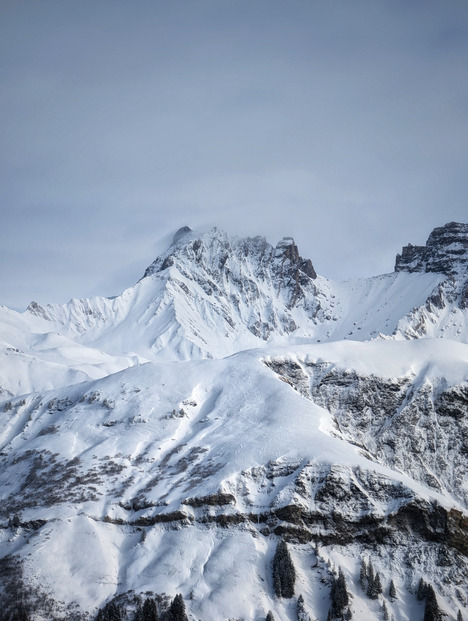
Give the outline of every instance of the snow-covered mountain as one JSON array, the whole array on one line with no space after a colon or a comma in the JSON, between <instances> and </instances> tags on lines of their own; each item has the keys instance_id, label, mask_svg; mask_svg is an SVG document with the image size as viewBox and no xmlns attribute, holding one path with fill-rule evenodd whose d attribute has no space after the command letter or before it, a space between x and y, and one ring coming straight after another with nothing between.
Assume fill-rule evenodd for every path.
<instances>
[{"instance_id":1,"label":"snow-covered mountain","mask_svg":"<svg viewBox=\"0 0 468 621\"><path fill-rule=\"evenodd\" d=\"M465 312L467 288L461 288L462 279L455 280L452 273L415 272L413 263L405 272L402 261L397 261L397 272L372 278L341 282L335 282L317 275L310 260L302 259L292 238L284 238L274 247L261 237L244 239L232 238L217 229L199 235L185 227L176 234L170 248L149 267L139 282L114 298L97 297L42 307L33 301L24 314L0 307L0 332L2 349L9 358L0 386L6 396L89 378L96 378L141 362L160 360L186 360L223 357L246 349L277 344L316 342L345 339L365 341L384 334L393 338L446 337L468 342L468 329ZM52 379L44 387L40 383L45 364Z\"/></svg>"},{"instance_id":2,"label":"snow-covered mountain","mask_svg":"<svg viewBox=\"0 0 468 621\"><path fill-rule=\"evenodd\" d=\"M349 610L355 619L423 620L425 603L416 596L421 577L434 588L439 608L451 619L468 616L468 225L451 223L432 232L425 247L406 246L398 256L393 274L338 283L317 275L310 260L303 259L291 237L272 246L263 238L234 238L216 229L200 235L185 226L176 233L172 246L149 266L140 281L115 298L93 298L42 307L33 302L23 314L0 307L1 386L0 421L1 496L0 571L5 620L19 607L35 609L32 619L93 619L98 609L113 599L131 621L139 602L156 593L161 614L169 599L181 592L190 619L265 619L269 609L277 620L327 619L340 567L346 580ZM286 541L296 572L294 598L278 597L272 570L273 555L280 540ZM378 574L384 593L366 594L372 578L360 575L362 560ZM389 597L390 580L397 591Z\"/></svg>"}]
</instances>

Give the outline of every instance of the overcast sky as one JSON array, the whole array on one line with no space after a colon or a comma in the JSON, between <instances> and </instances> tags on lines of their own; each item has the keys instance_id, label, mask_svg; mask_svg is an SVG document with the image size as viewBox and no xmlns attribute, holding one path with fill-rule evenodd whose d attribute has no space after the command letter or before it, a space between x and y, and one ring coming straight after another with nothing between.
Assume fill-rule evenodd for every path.
<instances>
[{"instance_id":1,"label":"overcast sky","mask_svg":"<svg viewBox=\"0 0 468 621\"><path fill-rule=\"evenodd\" d=\"M0 0L0 303L22 311L33 298L43 304L93 295L115 295L137 281L169 235L184 224L203 229L214 225L236 234L264 234L273 244L286 235L294 236L303 256L311 259L318 273L337 280L393 271L395 253L407 242L423 244L432 229L450 221L468 221L468 1L399 0L135 0Z\"/></svg>"}]
</instances>

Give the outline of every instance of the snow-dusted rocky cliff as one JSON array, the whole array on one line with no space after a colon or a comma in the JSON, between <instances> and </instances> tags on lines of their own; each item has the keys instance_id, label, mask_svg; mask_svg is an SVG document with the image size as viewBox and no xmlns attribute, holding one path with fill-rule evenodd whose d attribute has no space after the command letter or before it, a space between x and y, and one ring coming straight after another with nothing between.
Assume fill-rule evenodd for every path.
<instances>
[{"instance_id":1,"label":"snow-dusted rocky cliff","mask_svg":"<svg viewBox=\"0 0 468 621\"><path fill-rule=\"evenodd\" d=\"M1 369L0 438L0 572L5 620L20 600L39 619L91 619L113 597L131 621L140 600L157 593L161 613L167 597L182 593L190 619L264 619L269 609L277 620L298 620L297 599L301 593L300 619L327 619L331 588L341 566L349 594L349 609L355 619L423 620L424 607L415 594L421 577L434 587L440 609L451 619L468 615L468 312L464 300L468 277L468 226L452 223L431 233L427 246L398 255L395 273L339 284L316 274L311 261L302 258L291 237L272 247L264 238L238 239L215 229L201 235L185 227L178 231L170 248L150 265L139 282L115 298L97 298L41 307L33 302L24 314L0 308ZM294 598L276 597L271 562L279 540L286 541L297 572ZM360 561L371 561L383 584L383 593L368 598L360 583ZM398 596L388 596L392 579Z\"/></svg>"}]
</instances>

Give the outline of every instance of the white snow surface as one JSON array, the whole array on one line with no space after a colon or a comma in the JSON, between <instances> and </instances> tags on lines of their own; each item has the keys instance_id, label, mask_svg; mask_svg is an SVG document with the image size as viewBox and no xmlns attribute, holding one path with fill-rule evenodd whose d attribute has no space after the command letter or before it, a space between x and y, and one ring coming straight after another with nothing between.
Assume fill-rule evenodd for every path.
<instances>
[{"instance_id":1,"label":"white snow surface","mask_svg":"<svg viewBox=\"0 0 468 621\"><path fill-rule=\"evenodd\" d=\"M341 480L358 484L357 471L406 491L400 498L369 498L369 514L377 518L394 515L410 498L463 512L467 509L451 494L428 487L410 472L396 471L378 462L341 435L330 413L299 393L267 366L266 362L325 363L366 376L409 379L415 389L429 382L460 387L468 382L468 316L449 295L442 309L433 309L426 300L447 278L441 274L399 273L340 283L322 277L303 279L300 292L288 276L283 252L289 240L274 248L261 239L235 240L218 231L203 235L187 233L150 267L145 278L113 299L98 297L43 307L33 304L22 314L0 306L0 456L4 461L0 477L1 498L19 498L21 522L46 521L38 530L0 528L0 556L17 553L24 561L28 580L45 588L59 601L75 603L90 612L117 593L128 591L183 594L191 619L263 619L270 609L279 621L296 619L296 602L274 597L270 566L278 536L264 530L264 513L292 505L313 511L295 487L296 474L334 471ZM296 594L302 593L311 619L327 618L330 568L342 567L352 591L354 619L379 620L384 596L372 602L358 589L359 565L363 550L360 544L315 546L298 543L289 545L297 570ZM408 573L398 550L374 553L367 548L386 585L392 577L399 593L397 602L386 601L390 614L400 621L423 619L423 608L412 593L421 574L441 586L431 551L415 560L418 569ZM38 478L36 499L22 496L35 457L37 472L54 472L54 463L71 474L73 485L56 473L61 496L52 500L50 482ZM460 605L453 586L439 592L439 602L453 620ZM360 520L363 508L351 496L335 508ZM224 494L226 503L199 506L193 500ZM220 529L216 517L251 516L245 520ZM159 517L179 512L178 518L162 522Z\"/></svg>"},{"instance_id":2,"label":"white snow surface","mask_svg":"<svg viewBox=\"0 0 468 621\"><path fill-rule=\"evenodd\" d=\"M61 601L76 601L87 611L116 593L131 589L171 593L182 592L192 614L201 619L230 618L260 619L271 608L279 619L294 619L294 605L273 598L269 566L277 538L259 536L250 524L227 530L197 523L176 529L159 523L146 530L130 525L139 518L181 510L188 520L198 511L184 501L221 492L235 496L235 504L224 511L259 514L270 507L300 504L288 476L279 479L280 485L270 489L258 485L255 472L271 462L323 468L326 464L339 466L343 477L350 477L356 466L401 484L417 498L462 510L453 498L446 497L413 480L410 476L366 459L358 448L338 437L329 413L300 395L263 364L265 350L252 350L219 360L143 364L94 381L40 395L30 395L23 406L14 403L14 413L2 412L1 446L3 455L48 451L65 461L80 458L80 470L87 472L111 460L123 468L117 479L102 476L94 484L97 500L78 503L66 499L52 509L41 505L22 510L22 520L46 519L48 524L27 544L27 533L2 534L0 548L24 553L29 573ZM412 342L375 341L368 344L348 341L269 350L268 355L276 360L329 361L341 368L388 377L414 374L421 378L441 374L451 383L468 380L468 345L440 340ZM320 585L320 573L308 569L315 556L311 546L291 546L300 566L299 583L309 609L318 619L326 616L327 589ZM12 467L0 480L2 493L11 493L22 480L21 471ZM397 511L399 500L373 504L373 515L383 515ZM150 507L134 511L124 509L150 483L145 495ZM372 604L364 596L358 608L365 619L373 619ZM359 563L358 558L346 560L351 580L355 581ZM66 403L62 411L50 407L49 397ZM400 609L398 618L411 619L410 608ZM333 547L322 552L338 563ZM40 433L48 427L55 427L49 436ZM109 519L125 522L120 526L104 521ZM352 498L346 507L353 512ZM324 591L320 599L315 587ZM217 515L214 506L207 514ZM124 483L118 492L117 482Z\"/></svg>"}]
</instances>

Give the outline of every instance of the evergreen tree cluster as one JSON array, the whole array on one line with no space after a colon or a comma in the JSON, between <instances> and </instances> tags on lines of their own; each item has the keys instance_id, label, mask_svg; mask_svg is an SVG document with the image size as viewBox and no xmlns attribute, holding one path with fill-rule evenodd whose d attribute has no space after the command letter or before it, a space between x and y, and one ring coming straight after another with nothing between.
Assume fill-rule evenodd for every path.
<instances>
[{"instance_id":1,"label":"evergreen tree cluster","mask_svg":"<svg viewBox=\"0 0 468 621\"><path fill-rule=\"evenodd\" d=\"M181 594L177 594L174 598L165 617L165 621L188 621L188 619L185 608L185 604L183 598Z\"/></svg>"},{"instance_id":2,"label":"evergreen tree cluster","mask_svg":"<svg viewBox=\"0 0 468 621\"><path fill-rule=\"evenodd\" d=\"M366 593L369 598L373 599L377 599L379 594L383 592L381 580L379 573L375 573L371 560L368 564L362 559L360 570L360 576L359 580L361 587ZM394 592L394 596L396 599L396 591L392 580L391 584L391 588L393 584L392 592Z\"/></svg>"},{"instance_id":3,"label":"evergreen tree cluster","mask_svg":"<svg viewBox=\"0 0 468 621\"><path fill-rule=\"evenodd\" d=\"M367 596L371 599L377 599L378 595L382 593L382 586L380 577L379 572L375 573L371 561L369 563L367 581Z\"/></svg>"},{"instance_id":4,"label":"evergreen tree cluster","mask_svg":"<svg viewBox=\"0 0 468 621\"><path fill-rule=\"evenodd\" d=\"M329 614L329 618L342 618L343 616L350 619L351 612L348 608L345 615L345 609L349 603L349 597L345 578L340 566L338 574L338 577L333 579L330 595L331 604Z\"/></svg>"},{"instance_id":5,"label":"evergreen tree cluster","mask_svg":"<svg viewBox=\"0 0 468 621\"><path fill-rule=\"evenodd\" d=\"M276 596L286 598L292 598L294 595L294 587L296 575L294 565L287 547L287 544L282 540L278 543L273 560L273 585Z\"/></svg>"},{"instance_id":6,"label":"evergreen tree cluster","mask_svg":"<svg viewBox=\"0 0 468 621\"><path fill-rule=\"evenodd\" d=\"M442 617L442 614L438 604L434 589L431 585L427 583L421 578L418 584L417 595L418 602L425 600L424 621L441 621Z\"/></svg>"},{"instance_id":7,"label":"evergreen tree cluster","mask_svg":"<svg viewBox=\"0 0 468 621\"><path fill-rule=\"evenodd\" d=\"M111 600L110 602L106 603L104 607L99 610L95 621L123 621L124 617L124 613L121 606Z\"/></svg>"},{"instance_id":8,"label":"evergreen tree cluster","mask_svg":"<svg viewBox=\"0 0 468 621\"><path fill-rule=\"evenodd\" d=\"M136 613L135 617L135 621L159 621L159 616L157 606L155 599L151 597L149 597L144 601L143 605L138 607Z\"/></svg>"},{"instance_id":9,"label":"evergreen tree cluster","mask_svg":"<svg viewBox=\"0 0 468 621\"><path fill-rule=\"evenodd\" d=\"M159 596L159 607L155 598L151 597L147 597L143 602L138 605L134 617L134 621L188 621L183 598L181 594L177 594L172 601L166 610L160 610L161 599ZM99 610L95 621L126 621L128 617L125 607L114 600L113 599Z\"/></svg>"},{"instance_id":10,"label":"evergreen tree cluster","mask_svg":"<svg viewBox=\"0 0 468 621\"><path fill-rule=\"evenodd\" d=\"M370 599L378 599L379 594L383 593L382 583L379 573L375 571L371 561L367 562L362 558L360 567L359 582L362 589ZM395 585L391 578L388 588L388 597L391 602L395 601L397 598L397 593ZM390 617L386 601L382 602L382 617L384 621L389 621Z\"/></svg>"}]
</instances>

